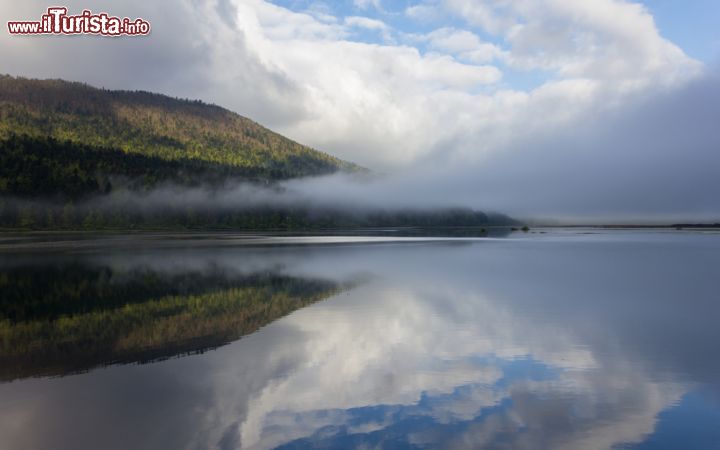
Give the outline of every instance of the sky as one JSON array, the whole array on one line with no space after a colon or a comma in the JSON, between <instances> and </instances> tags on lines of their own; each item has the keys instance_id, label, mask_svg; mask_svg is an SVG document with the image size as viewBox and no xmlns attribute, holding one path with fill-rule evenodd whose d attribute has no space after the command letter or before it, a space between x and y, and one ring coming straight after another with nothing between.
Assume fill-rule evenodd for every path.
<instances>
[{"instance_id":1,"label":"sky","mask_svg":"<svg viewBox=\"0 0 720 450\"><path fill-rule=\"evenodd\" d=\"M720 220L720 203L708 193L720 191L720 140L712 117L720 117L718 70L720 3L709 0L686 1L650 0L643 3L621 0L422 0L418 1L350 0L334 2L290 0L234 0L166 2L73 0L66 2L71 13L84 9L149 20L153 31L146 37L109 38L85 36L0 36L0 72L31 77L72 79L112 89L142 89L219 104L300 142L388 175L381 182L360 187L335 178L296 187L309 195L337 197L338 192L359 202L378 197L408 204L428 202L490 208L528 217L563 217L569 220L668 220L675 219ZM31 0L0 4L2 20L30 20L40 16L48 4Z\"/></svg>"}]
</instances>

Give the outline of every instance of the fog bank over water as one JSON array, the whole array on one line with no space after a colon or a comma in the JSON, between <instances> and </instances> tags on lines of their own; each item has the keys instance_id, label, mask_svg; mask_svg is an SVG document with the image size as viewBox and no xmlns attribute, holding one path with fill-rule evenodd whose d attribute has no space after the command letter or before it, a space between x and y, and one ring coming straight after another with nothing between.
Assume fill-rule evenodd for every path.
<instances>
[{"instance_id":1,"label":"fog bank over water","mask_svg":"<svg viewBox=\"0 0 720 450\"><path fill-rule=\"evenodd\" d=\"M287 187L311 197L339 203L378 204L394 206L465 206L499 211L526 219L550 219L568 223L628 222L647 223L682 221L720 221L720 177L720 132L717 120L720 115L720 77L715 70L673 91L653 92L638 98L632 108L609 108L602 112L587 115L565 127L547 132L540 130L514 140L504 148L499 148L483 159L444 161L437 157L404 170L383 175L370 182L359 183L344 176L334 176L286 183Z\"/></svg>"}]
</instances>

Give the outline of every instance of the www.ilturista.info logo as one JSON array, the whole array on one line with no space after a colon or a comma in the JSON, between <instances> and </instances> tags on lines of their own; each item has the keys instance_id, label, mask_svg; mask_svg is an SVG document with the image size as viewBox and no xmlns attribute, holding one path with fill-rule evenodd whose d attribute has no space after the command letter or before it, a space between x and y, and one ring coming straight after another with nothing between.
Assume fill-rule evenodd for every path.
<instances>
[{"instance_id":1,"label":"www.ilturista.info logo","mask_svg":"<svg viewBox=\"0 0 720 450\"><path fill-rule=\"evenodd\" d=\"M149 22L141 18L133 20L126 17L122 18L111 16L104 12L95 14L88 10L84 10L78 15L67 15L67 7L51 7L47 9L47 13L42 15L39 21L8 21L7 24L9 33L18 35L89 34L107 36L134 36L149 35L151 26Z\"/></svg>"}]
</instances>

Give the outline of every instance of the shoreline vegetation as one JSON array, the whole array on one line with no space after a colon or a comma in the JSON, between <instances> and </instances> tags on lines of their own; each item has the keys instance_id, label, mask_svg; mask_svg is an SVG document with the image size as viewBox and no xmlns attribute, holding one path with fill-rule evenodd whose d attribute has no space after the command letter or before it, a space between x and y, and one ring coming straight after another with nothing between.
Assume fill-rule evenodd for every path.
<instances>
[{"instance_id":1,"label":"shoreline vegetation","mask_svg":"<svg viewBox=\"0 0 720 450\"><path fill-rule=\"evenodd\" d=\"M524 227L523 223L502 214L490 214L466 208L416 209L359 209L309 206L304 205L283 207L264 206L246 207L207 207L200 205L185 207L179 204L157 205L137 208L132 205L102 204L96 201L93 206L66 204L56 204L4 198L0 198L0 230L47 231L51 230L88 231L110 230L115 231L146 230L169 231L278 231L283 232L336 230L341 229L405 228L470 228L485 229L501 227Z\"/></svg>"},{"instance_id":2,"label":"shoreline vegetation","mask_svg":"<svg viewBox=\"0 0 720 450\"><path fill-rule=\"evenodd\" d=\"M130 235L177 233L186 234L241 233L286 236L324 236L347 235L376 235L392 233L400 235L437 235L442 232L447 232L451 235L464 233L468 234L491 234L503 231L514 232L518 231L527 232L532 230L537 231L545 229L605 229L609 230L656 229L678 230L709 229L720 229L720 223L707 223L651 224L584 224L552 225L536 224L532 226L525 225L446 226L432 226L428 227L414 226L339 227L331 228L301 228L295 229L273 228L241 229L229 227L208 228L204 227L192 228L180 226L134 227L129 228L117 227L107 227L94 229L76 228L28 228L0 226L0 235L22 234L27 235L41 235L89 233L99 235L125 234Z\"/></svg>"}]
</instances>

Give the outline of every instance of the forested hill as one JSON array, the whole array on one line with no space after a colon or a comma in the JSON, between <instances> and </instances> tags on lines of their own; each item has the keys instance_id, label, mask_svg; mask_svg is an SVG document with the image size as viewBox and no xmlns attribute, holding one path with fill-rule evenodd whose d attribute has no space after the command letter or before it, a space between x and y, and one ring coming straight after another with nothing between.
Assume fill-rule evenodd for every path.
<instances>
[{"instance_id":1,"label":"forested hill","mask_svg":"<svg viewBox=\"0 0 720 450\"><path fill-rule=\"evenodd\" d=\"M280 179L359 170L357 166L290 140L246 118L220 107L197 101L183 100L141 91L114 91L95 88L85 84L60 80L36 80L0 75L0 142L15 135L52 142L81 145L84 150L109 151L113 159L117 153L146 157L160 163L171 162L192 171L197 166L203 173L218 167L236 176L263 179Z\"/></svg>"}]
</instances>

